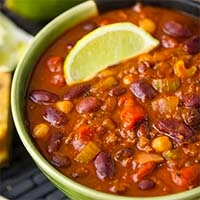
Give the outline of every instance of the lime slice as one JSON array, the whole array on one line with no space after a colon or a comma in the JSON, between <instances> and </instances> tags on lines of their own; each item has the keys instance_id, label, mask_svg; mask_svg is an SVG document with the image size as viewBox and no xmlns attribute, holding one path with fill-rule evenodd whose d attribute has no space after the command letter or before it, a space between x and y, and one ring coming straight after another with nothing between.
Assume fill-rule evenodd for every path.
<instances>
[{"instance_id":1,"label":"lime slice","mask_svg":"<svg viewBox=\"0 0 200 200\"><path fill-rule=\"evenodd\" d=\"M154 38L148 33L134 24L127 22L118 23L112 24L97 28L97 29L91 32L78 41L66 58L64 64L64 73L67 84L70 85L78 83L92 79L95 75L104 69L112 65L116 64L133 57L150 51L154 48L159 45L159 41Z\"/></svg>"},{"instance_id":2,"label":"lime slice","mask_svg":"<svg viewBox=\"0 0 200 200\"><path fill-rule=\"evenodd\" d=\"M0 13L0 72L6 72L13 71L15 68L22 54L32 39L33 37L24 31L19 28L10 20L7 17Z\"/></svg>"}]
</instances>

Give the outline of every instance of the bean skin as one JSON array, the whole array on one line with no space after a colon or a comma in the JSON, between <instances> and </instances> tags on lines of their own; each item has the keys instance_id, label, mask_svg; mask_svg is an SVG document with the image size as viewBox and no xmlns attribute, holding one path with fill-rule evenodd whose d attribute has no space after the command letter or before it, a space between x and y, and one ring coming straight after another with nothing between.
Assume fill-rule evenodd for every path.
<instances>
[{"instance_id":1,"label":"bean skin","mask_svg":"<svg viewBox=\"0 0 200 200\"><path fill-rule=\"evenodd\" d=\"M166 48L174 48L178 46L178 43L176 39L172 37L165 35L163 35L161 39L162 46Z\"/></svg>"},{"instance_id":2,"label":"bean skin","mask_svg":"<svg viewBox=\"0 0 200 200\"><path fill-rule=\"evenodd\" d=\"M43 118L53 126L58 127L62 125L66 124L67 120L65 113L62 112L55 109L56 108L51 107L47 107L44 113Z\"/></svg>"},{"instance_id":3,"label":"bean skin","mask_svg":"<svg viewBox=\"0 0 200 200\"><path fill-rule=\"evenodd\" d=\"M77 105L76 107L76 111L79 113L92 112L93 112L97 111L100 107L100 101L94 97L90 96L88 97L86 97L81 100Z\"/></svg>"},{"instance_id":4,"label":"bean skin","mask_svg":"<svg viewBox=\"0 0 200 200\"><path fill-rule=\"evenodd\" d=\"M45 104L54 103L58 101L59 100L59 96L53 93L43 90L33 90L29 95L30 100L31 100L35 103L45 105Z\"/></svg>"},{"instance_id":5,"label":"bean skin","mask_svg":"<svg viewBox=\"0 0 200 200\"><path fill-rule=\"evenodd\" d=\"M62 167L66 168L70 166L71 164L71 162L69 158L65 155L62 155L56 154L52 156L51 161L52 164L57 167Z\"/></svg>"},{"instance_id":6,"label":"bean skin","mask_svg":"<svg viewBox=\"0 0 200 200\"><path fill-rule=\"evenodd\" d=\"M173 21L168 21L164 24L163 31L167 34L173 37L189 37L191 34L190 29L189 31L188 27L184 26L180 23L172 20Z\"/></svg>"},{"instance_id":7,"label":"bean skin","mask_svg":"<svg viewBox=\"0 0 200 200\"><path fill-rule=\"evenodd\" d=\"M88 84L84 84L86 85L77 85L69 89L69 91L64 95L63 99L66 100L71 100L82 95L87 92L90 88L90 85Z\"/></svg>"},{"instance_id":8,"label":"bean skin","mask_svg":"<svg viewBox=\"0 0 200 200\"><path fill-rule=\"evenodd\" d=\"M59 149L62 142L63 134L59 132L57 133L54 132L54 134L53 132L49 140L48 147L48 152L51 153L58 151L58 149Z\"/></svg>"},{"instance_id":9,"label":"bean skin","mask_svg":"<svg viewBox=\"0 0 200 200\"><path fill-rule=\"evenodd\" d=\"M105 152L100 152L97 156L95 160L94 161L94 167L95 165L97 175L99 179L104 180L106 177L111 178L114 176L114 172L115 168L114 166L114 162L111 157L109 153Z\"/></svg>"},{"instance_id":10,"label":"bean skin","mask_svg":"<svg viewBox=\"0 0 200 200\"><path fill-rule=\"evenodd\" d=\"M116 161L122 161L123 159L131 157L133 154L133 149L129 148L130 147L127 147L120 149L115 153L114 158Z\"/></svg>"},{"instance_id":11,"label":"bean skin","mask_svg":"<svg viewBox=\"0 0 200 200\"><path fill-rule=\"evenodd\" d=\"M192 137L193 136L193 132L192 131L184 122L175 120L176 119L162 119L164 120L159 120L155 126L160 132L162 132L168 136L172 139L181 144L182 143L185 141L186 141Z\"/></svg>"},{"instance_id":12,"label":"bean skin","mask_svg":"<svg viewBox=\"0 0 200 200\"><path fill-rule=\"evenodd\" d=\"M155 187L155 183L151 180L147 179L142 179L144 180L139 181L138 185L139 189L144 190L146 190L151 189Z\"/></svg>"},{"instance_id":13,"label":"bean skin","mask_svg":"<svg viewBox=\"0 0 200 200\"><path fill-rule=\"evenodd\" d=\"M120 96L126 92L126 88L118 86L116 87L115 87L111 89L110 88L109 95L112 96Z\"/></svg>"},{"instance_id":14,"label":"bean skin","mask_svg":"<svg viewBox=\"0 0 200 200\"><path fill-rule=\"evenodd\" d=\"M196 129L200 128L200 109L195 108L191 107L187 107L189 108L185 108L182 112L182 117L185 123L190 127Z\"/></svg>"},{"instance_id":15,"label":"bean skin","mask_svg":"<svg viewBox=\"0 0 200 200\"><path fill-rule=\"evenodd\" d=\"M153 99L155 97L156 93L152 86L148 83L144 81L140 80L138 80L131 84L130 85L129 87L132 93L137 97L143 101L145 101L147 99Z\"/></svg>"},{"instance_id":16,"label":"bean skin","mask_svg":"<svg viewBox=\"0 0 200 200\"><path fill-rule=\"evenodd\" d=\"M185 51L186 51L190 54L195 54L199 52L200 52L200 36L196 35L197 36L194 36L190 38L185 42L184 47Z\"/></svg>"},{"instance_id":17,"label":"bean skin","mask_svg":"<svg viewBox=\"0 0 200 200\"><path fill-rule=\"evenodd\" d=\"M189 107L191 107L200 108L200 95L196 94L188 94L184 96L182 100L184 105L184 106Z\"/></svg>"}]
</instances>

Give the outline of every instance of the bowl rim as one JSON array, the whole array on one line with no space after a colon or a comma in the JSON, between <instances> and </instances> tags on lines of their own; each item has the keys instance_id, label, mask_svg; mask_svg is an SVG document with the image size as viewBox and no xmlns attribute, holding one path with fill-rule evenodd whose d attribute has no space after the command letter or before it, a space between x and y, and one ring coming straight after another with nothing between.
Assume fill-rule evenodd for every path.
<instances>
[{"instance_id":1,"label":"bowl rim","mask_svg":"<svg viewBox=\"0 0 200 200\"><path fill-rule=\"evenodd\" d=\"M35 52L41 45L47 37L50 37L50 33L53 33L59 26L63 21L67 21L70 17L77 13L81 12L82 10L89 11L91 8L91 16L97 14L98 10L96 4L93 0L89 0L74 7L66 11L62 14L57 17L53 20L47 25L36 35L31 44L20 61L14 75L12 83L11 92L11 106L13 119L18 133L20 138L26 149L39 167L47 175L54 179L58 184L62 186L67 185L66 190L71 189L69 190L77 191L82 194L90 198L93 198L97 200L114 200L112 199L121 200L180 200L186 198L200 197L200 187L195 188L191 190L174 194L162 196L146 197L132 197L122 196L101 192L90 188L80 184L67 177L60 172L49 163L42 155L36 147L26 127L24 115L24 106L21 101L23 97L25 100L25 94L27 91L27 87L30 76L32 74L32 70L35 63L33 64L31 71L29 68L30 59L33 55L38 54L37 56L40 57L42 53L37 53ZM20 87L20 83L25 83L23 87ZM44 48L45 50L50 43L46 42L49 44ZM25 75L25 79L23 78Z\"/></svg>"}]
</instances>

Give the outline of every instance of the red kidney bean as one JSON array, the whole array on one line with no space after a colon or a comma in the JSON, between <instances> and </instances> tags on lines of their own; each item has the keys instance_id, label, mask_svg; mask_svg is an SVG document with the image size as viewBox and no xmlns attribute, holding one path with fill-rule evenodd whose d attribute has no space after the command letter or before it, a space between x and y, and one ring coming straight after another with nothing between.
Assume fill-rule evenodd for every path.
<instances>
[{"instance_id":1,"label":"red kidney bean","mask_svg":"<svg viewBox=\"0 0 200 200\"><path fill-rule=\"evenodd\" d=\"M143 120L135 129L135 131L137 135L138 138L143 137L149 137L150 129L149 122L147 120Z\"/></svg>"},{"instance_id":2,"label":"red kidney bean","mask_svg":"<svg viewBox=\"0 0 200 200\"><path fill-rule=\"evenodd\" d=\"M87 31L91 31L97 28L98 27L96 23L92 22L88 22L84 24L83 25L83 29Z\"/></svg>"},{"instance_id":3,"label":"red kidney bean","mask_svg":"<svg viewBox=\"0 0 200 200\"><path fill-rule=\"evenodd\" d=\"M63 67L63 58L59 56L52 56L48 58L47 62L47 66L50 72L61 72Z\"/></svg>"},{"instance_id":4,"label":"red kidney bean","mask_svg":"<svg viewBox=\"0 0 200 200\"><path fill-rule=\"evenodd\" d=\"M152 67L152 63L151 63L148 61L142 61L138 62L138 72L140 73L144 73L147 69Z\"/></svg>"},{"instance_id":5,"label":"red kidney bean","mask_svg":"<svg viewBox=\"0 0 200 200\"><path fill-rule=\"evenodd\" d=\"M74 86L71 88L69 90L64 96L63 99L66 100L71 100L82 95L87 92L90 88L90 85L89 84L86 84L82 85L78 85Z\"/></svg>"},{"instance_id":6,"label":"red kidney bean","mask_svg":"<svg viewBox=\"0 0 200 200\"><path fill-rule=\"evenodd\" d=\"M162 132L171 138L179 143L181 143L187 140L193 136L193 132L192 131L184 122L175 120L176 119L163 119L158 121L156 125L155 123L155 128Z\"/></svg>"},{"instance_id":7,"label":"red kidney bean","mask_svg":"<svg viewBox=\"0 0 200 200\"><path fill-rule=\"evenodd\" d=\"M67 120L67 118L65 114L65 113L62 112L55 109L56 108L51 107L47 107L44 113L43 118L52 125L56 127L59 126L66 124Z\"/></svg>"},{"instance_id":8,"label":"red kidney bean","mask_svg":"<svg viewBox=\"0 0 200 200\"><path fill-rule=\"evenodd\" d=\"M126 88L120 86L116 86L118 87L115 87L111 89L110 88L109 95L112 96L119 96L125 93L126 92Z\"/></svg>"},{"instance_id":9,"label":"red kidney bean","mask_svg":"<svg viewBox=\"0 0 200 200\"><path fill-rule=\"evenodd\" d=\"M139 81L136 81L131 84L130 84L129 88L131 91L135 96L143 101L145 101L147 99L153 99L155 97L156 93L152 86L148 83L142 80L137 80Z\"/></svg>"},{"instance_id":10,"label":"red kidney bean","mask_svg":"<svg viewBox=\"0 0 200 200\"><path fill-rule=\"evenodd\" d=\"M133 155L133 149L129 148L130 147L126 147L124 148L123 148L119 150L115 153L114 158L116 161L122 161L124 159L129 157Z\"/></svg>"},{"instance_id":11,"label":"red kidney bean","mask_svg":"<svg viewBox=\"0 0 200 200\"><path fill-rule=\"evenodd\" d=\"M63 136L63 134L59 132L57 133L54 132L54 134L53 132L49 140L48 147L48 152L51 153L58 151L58 149L59 149L62 142Z\"/></svg>"},{"instance_id":12,"label":"red kidney bean","mask_svg":"<svg viewBox=\"0 0 200 200\"><path fill-rule=\"evenodd\" d=\"M168 21L164 24L163 31L167 34L173 37L188 37L192 34L191 33L188 27L185 26L178 22L171 20L173 21Z\"/></svg>"},{"instance_id":13,"label":"red kidney bean","mask_svg":"<svg viewBox=\"0 0 200 200\"><path fill-rule=\"evenodd\" d=\"M56 154L52 156L51 161L52 164L57 167L62 167L66 168L70 166L71 166L71 162L69 158L65 155L62 155Z\"/></svg>"},{"instance_id":14,"label":"red kidney bean","mask_svg":"<svg viewBox=\"0 0 200 200\"><path fill-rule=\"evenodd\" d=\"M59 100L59 96L53 93L47 91L41 90L33 90L29 95L29 97L34 103L41 104L55 103L56 102Z\"/></svg>"},{"instance_id":15,"label":"red kidney bean","mask_svg":"<svg viewBox=\"0 0 200 200\"><path fill-rule=\"evenodd\" d=\"M184 106L189 107L193 107L200 108L200 95L196 94L188 94L184 96L182 100L184 105Z\"/></svg>"},{"instance_id":16,"label":"red kidney bean","mask_svg":"<svg viewBox=\"0 0 200 200\"><path fill-rule=\"evenodd\" d=\"M138 182L138 188L142 190L146 190L151 189L155 187L155 183L151 180L147 179L144 179Z\"/></svg>"},{"instance_id":17,"label":"red kidney bean","mask_svg":"<svg viewBox=\"0 0 200 200\"><path fill-rule=\"evenodd\" d=\"M88 97L86 97L81 100L77 105L76 107L76 111L79 113L89 112L93 112L97 111L100 107L100 102L97 98L90 96Z\"/></svg>"},{"instance_id":18,"label":"red kidney bean","mask_svg":"<svg viewBox=\"0 0 200 200\"><path fill-rule=\"evenodd\" d=\"M200 52L200 37L199 35L195 35L197 36L194 36L190 38L186 41L184 45L184 49L190 54L195 54L199 52Z\"/></svg>"},{"instance_id":19,"label":"red kidney bean","mask_svg":"<svg viewBox=\"0 0 200 200\"><path fill-rule=\"evenodd\" d=\"M178 44L177 40L169 36L165 35L163 35L161 39L162 46L166 48L174 48L178 46Z\"/></svg>"},{"instance_id":20,"label":"red kidney bean","mask_svg":"<svg viewBox=\"0 0 200 200\"><path fill-rule=\"evenodd\" d=\"M111 178L114 176L114 172L115 168L114 166L114 162L111 157L109 153L105 152L100 152L97 156L95 160L94 161L94 167L95 165L97 175L99 179L104 180L106 177Z\"/></svg>"},{"instance_id":21,"label":"red kidney bean","mask_svg":"<svg viewBox=\"0 0 200 200\"><path fill-rule=\"evenodd\" d=\"M200 109L195 108L191 107L187 108L182 111L182 117L185 123L189 126L195 129L196 129L200 128Z\"/></svg>"},{"instance_id":22,"label":"red kidney bean","mask_svg":"<svg viewBox=\"0 0 200 200\"><path fill-rule=\"evenodd\" d=\"M56 86L61 87L65 86L66 84L65 79L63 75L64 74L56 74L52 76L50 80L50 83Z\"/></svg>"}]
</instances>

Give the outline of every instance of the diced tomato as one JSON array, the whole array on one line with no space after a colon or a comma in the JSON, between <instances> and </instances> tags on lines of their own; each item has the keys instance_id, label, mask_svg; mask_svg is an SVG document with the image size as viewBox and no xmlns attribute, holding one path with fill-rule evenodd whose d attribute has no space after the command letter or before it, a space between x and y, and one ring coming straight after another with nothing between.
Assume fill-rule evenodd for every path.
<instances>
[{"instance_id":1,"label":"diced tomato","mask_svg":"<svg viewBox=\"0 0 200 200\"><path fill-rule=\"evenodd\" d=\"M145 114L144 109L143 111L142 107L138 106L128 106L124 107L124 108L120 114L120 118L122 121L122 126L127 129L129 130L129 129L133 128L136 123L143 118L144 118Z\"/></svg>"},{"instance_id":2,"label":"diced tomato","mask_svg":"<svg viewBox=\"0 0 200 200\"><path fill-rule=\"evenodd\" d=\"M92 136L93 138L94 130L88 125L83 125L81 126L77 129L77 131L78 135L81 142L85 142L91 140Z\"/></svg>"},{"instance_id":3,"label":"diced tomato","mask_svg":"<svg viewBox=\"0 0 200 200\"><path fill-rule=\"evenodd\" d=\"M132 177L134 182L138 182L139 181L152 172L155 168L156 167L156 163L154 162L147 162L149 163L145 163L141 165L140 166L137 172L138 173L135 173Z\"/></svg>"},{"instance_id":4,"label":"diced tomato","mask_svg":"<svg viewBox=\"0 0 200 200\"><path fill-rule=\"evenodd\" d=\"M198 186L200 184L199 179L200 181L200 164L198 164L191 166L182 168L182 169L174 171L171 172L173 181L176 184L185 188L188 188L192 186Z\"/></svg>"}]
</instances>

